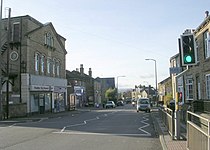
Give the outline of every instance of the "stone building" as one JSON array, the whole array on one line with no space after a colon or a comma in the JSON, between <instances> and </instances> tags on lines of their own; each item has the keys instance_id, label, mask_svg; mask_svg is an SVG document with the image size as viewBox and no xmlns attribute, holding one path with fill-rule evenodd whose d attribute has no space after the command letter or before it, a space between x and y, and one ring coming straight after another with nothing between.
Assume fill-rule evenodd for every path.
<instances>
[{"instance_id":1,"label":"stone building","mask_svg":"<svg viewBox=\"0 0 210 150\"><path fill-rule=\"evenodd\" d=\"M84 69L83 64L81 64L79 69L73 70L75 71L66 71L66 77L68 81L68 100L70 100L70 95L74 94L76 98L76 99L75 103L76 107L82 107L86 105L91 106L93 106L95 102L95 94L94 83L94 79L92 76L92 72L91 68L89 68L88 75L84 73Z\"/></svg>"},{"instance_id":2,"label":"stone building","mask_svg":"<svg viewBox=\"0 0 210 150\"><path fill-rule=\"evenodd\" d=\"M167 103L169 100L172 100L172 94L173 96L172 91L172 82L171 77L169 77L167 78L162 81L158 83L158 87L159 91L158 89L159 94L158 92L159 98L159 103L161 103L165 105L167 105ZM171 99L170 98L171 96Z\"/></svg>"},{"instance_id":3,"label":"stone building","mask_svg":"<svg viewBox=\"0 0 210 150\"><path fill-rule=\"evenodd\" d=\"M204 17L204 21L194 30L190 30L195 36L195 46L197 53L197 64L193 66L188 66L188 70L186 67L185 71L181 77L183 78L183 84L180 86L183 86L183 90L184 92L183 97L186 103L190 103L191 105L195 106L194 109L199 109L199 111L203 111L208 112L210 111L210 17L207 12L205 19ZM199 102L199 108L197 108L198 104Z\"/></svg>"},{"instance_id":4,"label":"stone building","mask_svg":"<svg viewBox=\"0 0 210 150\"><path fill-rule=\"evenodd\" d=\"M65 46L66 39L57 33L52 23L43 24L30 16L26 15L27 16L12 17L9 21L9 26L8 23L8 19L3 19L3 30L1 40L2 45L1 48L1 54L3 58L0 62L2 70L3 80L3 85L2 89L3 95L3 101L4 113L10 117L36 113L55 112L64 111L66 108L67 84L65 68L66 70L66 62L65 57L67 53Z\"/></svg>"}]
</instances>

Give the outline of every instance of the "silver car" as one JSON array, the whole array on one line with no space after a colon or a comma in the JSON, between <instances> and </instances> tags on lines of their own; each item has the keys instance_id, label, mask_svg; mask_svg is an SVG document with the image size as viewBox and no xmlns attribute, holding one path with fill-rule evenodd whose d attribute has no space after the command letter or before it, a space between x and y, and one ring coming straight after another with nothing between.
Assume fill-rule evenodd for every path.
<instances>
[{"instance_id":1,"label":"silver car","mask_svg":"<svg viewBox=\"0 0 210 150\"><path fill-rule=\"evenodd\" d=\"M151 108L150 102L148 98L141 98L137 100L137 112L142 111L150 112Z\"/></svg>"},{"instance_id":2,"label":"silver car","mask_svg":"<svg viewBox=\"0 0 210 150\"><path fill-rule=\"evenodd\" d=\"M106 106L105 104L105 108L115 108L116 106L114 102L112 101L107 101Z\"/></svg>"}]
</instances>

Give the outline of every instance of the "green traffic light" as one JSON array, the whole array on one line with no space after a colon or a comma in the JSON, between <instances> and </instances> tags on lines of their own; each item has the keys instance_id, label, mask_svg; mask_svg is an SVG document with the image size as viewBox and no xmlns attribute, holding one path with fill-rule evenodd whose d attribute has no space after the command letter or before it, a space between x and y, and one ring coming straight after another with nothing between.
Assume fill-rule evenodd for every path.
<instances>
[{"instance_id":1,"label":"green traffic light","mask_svg":"<svg viewBox=\"0 0 210 150\"><path fill-rule=\"evenodd\" d=\"M189 63L192 62L192 57L188 55L188 56L185 57L185 62Z\"/></svg>"}]
</instances>

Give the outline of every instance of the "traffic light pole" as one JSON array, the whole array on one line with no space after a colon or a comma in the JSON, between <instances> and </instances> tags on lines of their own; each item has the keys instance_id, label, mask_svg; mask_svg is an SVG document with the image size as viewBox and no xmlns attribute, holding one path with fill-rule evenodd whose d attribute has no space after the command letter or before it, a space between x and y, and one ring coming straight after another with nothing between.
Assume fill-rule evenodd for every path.
<instances>
[{"instance_id":1,"label":"traffic light pole","mask_svg":"<svg viewBox=\"0 0 210 150\"><path fill-rule=\"evenodd\" d=\"M174 115L175 129L175 133L174 137L175 136L174 138L178 140L180 139L180 112L178 102L178 87L177 82L178 84L178 78L188 71L188 67L187 65L187 69L183 71L177 75L175 77L175 82L176 86L175 91L176 96L175 99L175 110Z\"/></svg>"}]
</instances>

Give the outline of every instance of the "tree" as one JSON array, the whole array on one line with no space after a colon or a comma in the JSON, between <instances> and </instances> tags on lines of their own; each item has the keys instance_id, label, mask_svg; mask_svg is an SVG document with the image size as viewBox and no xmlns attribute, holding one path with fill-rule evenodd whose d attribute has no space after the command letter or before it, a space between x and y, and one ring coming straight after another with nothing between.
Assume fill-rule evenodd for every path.
<instances>
[{"instance_id":1,"label":"tree","mask_svg":"<svg viewBox=\"0 0 210 150\"><path fill-rule=\"evenodd\" d=\"M112 101L116 102L116 96L117 92L116 88L112 89L114 88L109 88L105 93L105 98Z\"/></svg>"}]
</instances>

